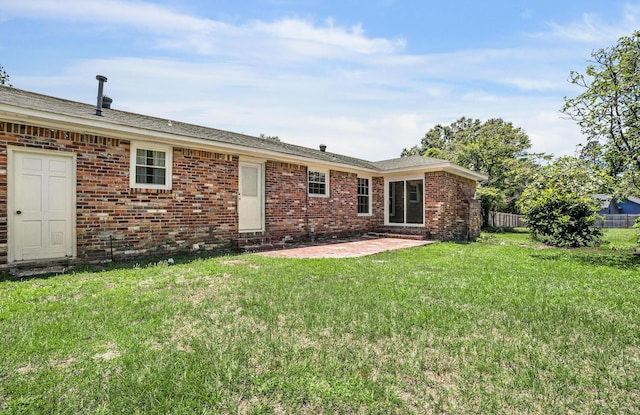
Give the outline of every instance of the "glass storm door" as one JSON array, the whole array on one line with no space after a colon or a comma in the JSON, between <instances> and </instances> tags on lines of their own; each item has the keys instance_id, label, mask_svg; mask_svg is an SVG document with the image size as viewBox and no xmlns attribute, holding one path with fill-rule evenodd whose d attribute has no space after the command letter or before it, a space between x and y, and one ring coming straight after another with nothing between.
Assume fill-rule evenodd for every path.
<instances>
[{"instance_id":1,"label":"glass storm door","mask_svg":"<svg viewBox=\"0 0 640 415\"><path fill-rule=\"evenodd\" d=\"M261 164L245 163L240 163L239 177L238 210L239 232L254 232L263 231L263 177Z\"/></svg>"}]
</instances>

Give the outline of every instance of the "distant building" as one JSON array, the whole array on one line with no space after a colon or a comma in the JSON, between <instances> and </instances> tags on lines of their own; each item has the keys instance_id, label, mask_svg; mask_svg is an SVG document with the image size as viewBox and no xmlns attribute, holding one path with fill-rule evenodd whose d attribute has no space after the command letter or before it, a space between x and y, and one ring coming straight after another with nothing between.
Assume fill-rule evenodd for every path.
<instances>
[{"instance_id":1,"label":"distant building","mask_svg":"<svg viewBox=\"0 0 640 415\"><path fill-rule=\"evenodd\" d=\"M594 194L593 198L600 202L600 209L598 213L602 215L617 214L640 214L640 198L630 196L625 199L619 200L617 198L604 194Z\"/></svg>"}]
</instances>

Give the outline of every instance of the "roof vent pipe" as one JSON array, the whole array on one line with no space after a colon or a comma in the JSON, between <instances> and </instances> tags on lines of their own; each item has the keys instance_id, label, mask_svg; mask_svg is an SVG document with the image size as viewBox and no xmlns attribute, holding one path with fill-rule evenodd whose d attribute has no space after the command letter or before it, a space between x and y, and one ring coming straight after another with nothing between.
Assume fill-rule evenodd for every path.
<instances>
[{"instance_id":1,"label":"roof vent pipe","mask_svg":"<svg viewBox=\"0 0 640 415\"><path fill-rule=\"evenodd\" d=\"M107 82L107 77L101 75L97 75L96 78L97 79L99 83L97 100L96 113L97 116L102 116L103 100L103 88L104 82Z\"/></svg>"},{"instance_id":2,"label":"roof vent pipe","mask_svg":"<svg viewBox=\"0 0 640 415\"><path fill-rule=\"evenodd\" d=\"M325 144L320 144L320 146L319 147L321 152L325 152L327 147Z\"/></svg>"},{"instance_id":3,"label":"roof vent pipe","mask_svg":"<svg viewBox=\"0 0 640 415\"><path fill-rule=\"evenodd\" d=\"M111 105L113 101L113 99L106 95L103 95L102 108L107 109L111 109Z\"/></svg>"}]
</instances>

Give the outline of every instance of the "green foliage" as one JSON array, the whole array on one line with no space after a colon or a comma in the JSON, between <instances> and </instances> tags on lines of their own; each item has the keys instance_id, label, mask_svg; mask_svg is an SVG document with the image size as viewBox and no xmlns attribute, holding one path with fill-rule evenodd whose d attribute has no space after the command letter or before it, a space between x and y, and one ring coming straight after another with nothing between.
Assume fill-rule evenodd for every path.
<instances>
[{"instance_id":1,"label":"green foliage","mask_svg":"<svg viewBox=\"0 0 640 415\"><path fill-rule=\"evenodd\" d=\"M516 202L524 188L539 169L541 161L550 157L543 154L527 153L531 146L530 138L522 129L500 119L491 119L485 122L463 117L447 126L437 125L426 133L418 146L403 150L401 156L418 155L448 160L461 166L487 174L489 178L479 193L483 209L484 222L486 227L489 210L497 209L517 213Z\"/></svg>"},{"instance_id":2,"label":"green foliage","mask_svg":"<svg viewBox=\"0 0 640 415\"><path fill-rule=\"evenodd\" d=\"M640 218L637 218L634 225L633 224L633 228L638 230L638 233L637 244L640 245Z\"/></svg>"},{"instance_id":3,"label":"green foliage","mask_svg":"<svg viewBox=\"0 0 640 415\"><path fill-rule=\"evenodd\" d=\"M481 202L481 206L484 208L493 208L504 206L505 202L504 194L497 188L488 186L484 186L477 190L477 195Z\"/></svg>"},{"instance_id":4,"label":"green foliage","mask_svg":"<svg viewBox=\"0 0 640 415\"><path fill-rule=\"evenodd\" d=\"M266 135L263 133L261 133L258 137L269 141L280 142L280 140L278 136L270 136Z\"/></svg>"},{"instance_id":5,"label":"green foliage","mask_svg":"<svg viewBox=\"0 0 640 415\"><path fill-rule=\"evenodd\" d=\"M9 75L3 67L4 66L0 65L0 85L5 85L9 87L12 87L12 85L9 81L10 76Z\"/></svg>"},{"instance_id":6,"label":"green foliage","mask_svg":"<svg viewBox=\"0 0 640 415\"><path fill-rule=\"evenodd\" d=\"M598 214L599 206L592 196L600 182L586 166L584 162L573 158L566 157L557 160L553 163L544 167L531 184L525 189L519 203L522 212L534 238L546 244L561 247L576 247L597 245L600 241L601 231L595 224Z\"/></svg>"},{"instance_id":7,"label":"green foliage","mask_svg":"<svg viewBox=\"0 0 640 415\"><path fill-rule=\"evenodd\" d=\"M504 210L506 205L505 198L505 194L501 190L494 187L482 186L477 189L477 196L480 201L481 208L483 213L483 217L487 218L490 212L494 212ZM485 219L485 228L487 224Z\"/></svg>"},{"instance_id":8,"label":"green foliage","mask_svg":"<svg viewBox=\"0 0 640 415\"><path fill-rule=\"evenodd\" d=\"M618 186L619 193L626 197L633 187L636 193L640 192L640 116L640 57L640 30L629 36L620 38L617 44L609 48L596 50L592 54L593 59L586 69L585 75L572 70L569 81L573 84L583 88L584 92L574 98L569 99L565 97L563 111L577 121L588 141L581 148L581 157L592 162L609 175L615 178Z\"/></svg>"}]
</instances>

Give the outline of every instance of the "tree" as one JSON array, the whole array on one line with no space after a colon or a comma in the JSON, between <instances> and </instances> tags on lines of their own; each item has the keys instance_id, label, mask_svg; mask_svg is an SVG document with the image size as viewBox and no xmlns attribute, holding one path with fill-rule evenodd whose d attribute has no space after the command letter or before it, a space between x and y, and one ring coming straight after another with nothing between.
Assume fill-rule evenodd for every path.
<instances>
[{"instance_id":1,"label":"tree","mask_svg":"<svg viewBox=\"0 0 640 415\"><path fill-rule=\"evenodd\" d=\"M596 245L600 242L601 230L595 226L598 215L599 205L592 196L604 184L586 162L575 158L566 157L561 158L546 166L538 173L533 181L524 191L518 203L533 237L537 240L549 245L563 247L575 247Z\"/></svg>"},{"instance_id":2,"label":"tree","mask_svg":"<svg viewBox=\"0 0 640 415\"><path fill-rule=\"evenodd\" d=\"M481 203L484 225L488 226L489 212L495 210L517 211L516 202L525 186L540 167L540 159L548 157L542 154L527 153L531 146L530 138L522 129L500 119L491 119L485 122L463 117L447 126L437 125L426 133L418 146L403 150L401 156L420 155L447 160L467 168L487 174L489 178L478 191Z\"/></svg>"},{"instance_id":3,"label":"tree","mask_svg":"<svg viewBox=\"0 0 640 415\"><path fill-rule=\"evenodd\" d=\"M10 76L9 75L2 66L1 64L0 67L0 85L5 85L9 87L12 87L12 85L9 81Z\"/></svg>"},{"instance_id":4,"label":"tree","mask_svg":"<svg viewBox=\"0 0 640 415\"><path fill-rule=\"evenodd\" d=\"M584 89L580 95L570 99L566 97L563 111L578 123L588 142L581 147L581 158L589 160L602 171L616 179L620 196L628 196L631 190L640 195L640 30L629 36L620 38L617 44L611 47L594 51L584 74L574 71L570 72L569 82Z\"/></svg>"},{"instance_id":5,"label":"tree","mask_svg":"<svg viewBox=\"0 0 640 415\"><path fill-rule=\"evenodd\" d=\"M259 136L259 138L260 138L271 141L280 142L280 140L278 136L268 136L263 133L262 132Z\"/></svg>"}]
</instances>

